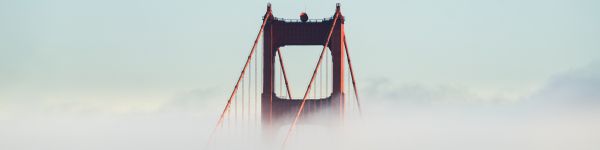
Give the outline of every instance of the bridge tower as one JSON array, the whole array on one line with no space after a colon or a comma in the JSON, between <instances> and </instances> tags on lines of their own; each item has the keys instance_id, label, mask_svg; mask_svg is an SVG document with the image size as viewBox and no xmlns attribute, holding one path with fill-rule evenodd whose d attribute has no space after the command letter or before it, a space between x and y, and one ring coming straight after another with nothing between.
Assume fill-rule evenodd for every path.
<instances>
[{"instance_id":1,"label":"bridge tower","mask_svg":"<svg viewBox=\"0 0 600 150\"><path fill-rule=\"evenodd\" d=\"M267 11L263 17L263 21L246 61L215 127L210 135L208 143L215 139L220 128L228 128L228 132L242 131L247 134L250 128L255 127L262 130L264 135L271 135L283 125L291 125L284 140L284 146L293 132L296 124L301 123L319 124L326 126L330 126L342 123L346 112L353 104L346 102L348 92L352 92L355 100L355 105L360 115L361 110L354 73L346 40L344 28L344 17L341 13L340 5L338 2L333 17L321 19L309 19L307 14L303 12L298 19L287 19L274 17L269 3L267 7ZM285 69L280 48L294 45L318 45L323 46L315 68L302 99L293 99ZM280 73L284 77L288 97L283 97L275 92L275 75ZM256 47L262 36L263 47L262 60L257 57ZM279 62L280 72L276 73L276 62ZM323 87L322 75L325 71L325 87ZM279 77L280 92L282 88L282 78ZM260 61L262 61L262 71L258 71ZM321 65L325 56L325 70ZM308 98L312 88L313 99ZM319 72L321 80L315 80ZM353 91L349 91L350 79ZM346 84L345 77L351 77ZM318 81L320 87L313 86ZM257 81L262 77L262 84ZM318 90L320 97L315 97ZM349 76L345 76L345 72L349 72ZM331 71L331 78L328 77ZM332 66L328 67L331 62Z\"/></svg>"}]
</instances>

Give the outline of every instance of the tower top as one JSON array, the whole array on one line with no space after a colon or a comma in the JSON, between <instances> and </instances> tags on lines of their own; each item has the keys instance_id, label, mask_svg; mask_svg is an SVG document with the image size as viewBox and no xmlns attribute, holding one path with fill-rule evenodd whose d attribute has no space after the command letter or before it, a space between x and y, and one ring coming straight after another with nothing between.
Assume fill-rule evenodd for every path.
<instances>
[{"instance_id":1,"label":"tower top","mask_svg":"<svg viewBox=\"0 0 600 150\"><path fill-rule=\"evenodd\" d=\"M272 7L271 3L267 3L267 10L265 16L264 15L263 19L272 19L276 21L284 22L289 23L316 23L329 22L333 20L335 15L338 14L340 15L339 19L341 22L342 24L344 21L344 17L341 13L341 5L340 3L336 3L336 8L335 13L332 17L319 19L309 19L307 14L305 13L307 12L302 12L299 19L290 19L275 17L273 14L271 5Z\"/></svg>"},{"instance_id":2,"label":"tower top","mask_svg":"<svg viewBox=\"0 0 600 150\"><path fill-rule=\"evenodd\" d=\"M339 12L340 10L341 4L340 3L336 3L336 12ZM269 3L271 2L267 3L267 9L268 11L271 10L271 3Z\"/></svg>"}]
</instances>

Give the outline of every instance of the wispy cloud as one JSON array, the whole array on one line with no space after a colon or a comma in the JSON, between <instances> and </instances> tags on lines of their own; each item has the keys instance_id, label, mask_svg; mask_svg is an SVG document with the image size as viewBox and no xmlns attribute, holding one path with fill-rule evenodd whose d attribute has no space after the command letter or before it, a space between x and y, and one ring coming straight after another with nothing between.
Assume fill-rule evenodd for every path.
<instances>
[{"instance_id":1,"label":"wispy cloud","mask_svg":"<svg viewBox=\"0 0 600 150\"><path fill-rule=\"evenodd\" d=\"M554 76L542 89L531 95L528 99L531 103L551 105L562 105L579 106L600 105L600 61L596 61L584 67L574 69L564 73Z\"/></svg>"}]
</instances>

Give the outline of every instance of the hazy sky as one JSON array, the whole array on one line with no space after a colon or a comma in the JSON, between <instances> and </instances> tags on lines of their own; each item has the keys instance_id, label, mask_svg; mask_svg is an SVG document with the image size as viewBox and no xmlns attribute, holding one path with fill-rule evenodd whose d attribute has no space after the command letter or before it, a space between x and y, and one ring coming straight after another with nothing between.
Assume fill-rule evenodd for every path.
<instances>
[{"instance_id":1,"label":"hazy sky","mask_svg":"<svg viewBox=\"0 0 600 150\"><path fill-rule=\"evenodd\" d=\"M152 111L180 95L198 90L211 92L213 97L224 101L238 74L259 28L267 1L212 1L190 0L163 1L155 0L18 0L0 2L0 101L0 107L10 108L13 103L29 102L46 106L63 105L69 109L125 111ZM473 0L439 1L427 0L403 1L342 1L342 11L346 18L346 32L361 89L371 82L385 80L400 85L407 84L428 87L448 87L462 89L484 98L502 97L512 102L539 90L550 79L558 74L586 66L600 59L600 2L592 0ZM297 18L299 12L306 10L311 18L323 18L332 16L337 1L272 1L274 14L279 17ZM320 48L316 46L287 48L293 50L288 56L312 56L316 59ZM306 71L315 66L299 63L291 60L291 66L305 66ZM80 105L84 108L73 108L69 105Z\"/></svg>"},{"instance_id":2,"label":"hazy sky","mask_svg":"<svg viewBox=\"0 0 600 150\"><path fill-rule=\"evenodd\" d=\"M345 28L361 94L370 124L361 128L351 127L362 123L348 123L352 132L323 140L323 132L315 132L318 138L309 137L307 146L323 148L318 142L336 139L349 149L514 149L598 149L600 119L598 109L600 102L600 0L370 0L366 1L342 1L341 9L345 19ZM259 28L266 9L267 1L141 0L0 0L0 149L18 150L23 149L200 149L233 87ZM303 90L319 53L320 46L301 47L283 47L294 90ZM285 1L272 1L274 16L296 19L301 11L306 11L311 18L325 18L333 15L336 1ZM458 108L440 108L433 104L458 104ZM559 104L559 110L545 108L543 104ZM409 104L424 104L414 109ZM241 146L234 143L224 145Z\"/></svg>"}]
</instances>

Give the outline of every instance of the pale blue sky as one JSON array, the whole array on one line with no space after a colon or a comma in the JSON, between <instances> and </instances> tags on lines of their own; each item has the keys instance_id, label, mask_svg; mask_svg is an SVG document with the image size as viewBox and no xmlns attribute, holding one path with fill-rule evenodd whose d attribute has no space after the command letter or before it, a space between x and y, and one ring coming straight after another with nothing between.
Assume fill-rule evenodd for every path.
<instances>
[{"instance_id":1,"label":"pale blue sky","mask_svg":"<svg viewBox=\"0 0 600 150\"><path fill-rule=\"evenodd\" d=\"M357 112L349 100L348 119L340 130L298 127L298 133L292 137L290 148L313 149L477 149L598 149L600 119L599 114L600 92L600 0L366 0L362 1L342 1L341 8L346 18L345 27L361 94L363 117L359 122L352 121ZM258 30L268 1L138 0L0 0L0 149L15 150L40 149L75 150L166 149L202 149L232 89ZM283 47L295 94L301 94L320 50L320 46L302 47ZM311 18L331 17L338 1L325 0L315 1L302 0L292 1L274 0L272 4L276 17L296 18L305 9ZM261 149L236 140L222 140L225 146ZM228 129L225 135L236 135ZM269 143L270 139L258 143Z\"/></svg>"},{"instance_id":2,"label":"pale blue sky","mask_svg":"<svg viewBox=\"0 0 600 150\"><path fill-rule=\"evenodd\" d=\"M215 98L225 100L233 85L260 25L267 1L212 1L190 0L161 1L155 0L5 0L0 2L0 108L10 106L13 102L32 101L45 103L50 106L76 104L91 105L73 109L91 109L124 111L135 110L150 111L159 107L177 95L198 89L212 89ZM511 100L526 96L542 87L551 77L566 71L582 67L600 59L600 1L590 0L466 0L446 1L424 0L388 1L342 1L342 11L346 18L346 30L358 77L359 83L363 85L374 79L388 79L397 84L415 84L427 86L446 86L463 88L485 98L501 95ZM318 18L331 17L337 1L305 1L272 1L274 14L279 17L297 18L298 12L306 10L311 17ZM319 47L310 47L314 54L318 54Z\"/></svg>"}]
</instances>

